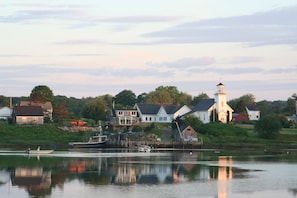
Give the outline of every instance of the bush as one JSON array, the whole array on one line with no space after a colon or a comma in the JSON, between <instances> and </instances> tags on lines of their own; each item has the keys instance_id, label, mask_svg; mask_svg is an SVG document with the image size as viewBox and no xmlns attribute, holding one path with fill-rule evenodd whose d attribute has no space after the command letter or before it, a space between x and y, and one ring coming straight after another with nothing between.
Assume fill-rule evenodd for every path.
<instances>
[{"instance_id":1,"label":"bush","mask_svg":"<svg viewBox=\"0 0 297 198\"><path fill-rule=\"evenodd\" d=\"M280 117L276 115L271 115L273 114L262 117L255 125L255 129L259 136L259 137L268 139L272 139L276 138L279 134L280 130L282 129L282 125L280 119Z\"/></svg>"},{"instance_id":2,"label":"bush","mask_svg":"<svg viewBox=\"0 0 297 198\"><path fill-rule=\"evenodd\" d=\"M228 124L224 124L219 122L214 122L210 123L201 125L200 126L197 132L204 134L213 136L217 137L222 136L247 136L247 130L239 127Z\"/></svg>"}]
</instances>

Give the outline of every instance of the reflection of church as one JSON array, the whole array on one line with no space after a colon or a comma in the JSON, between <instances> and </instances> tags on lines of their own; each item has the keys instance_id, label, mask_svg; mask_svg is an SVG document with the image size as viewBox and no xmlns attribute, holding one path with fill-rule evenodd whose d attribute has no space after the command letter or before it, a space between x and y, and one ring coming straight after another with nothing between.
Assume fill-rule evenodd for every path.
<instances>
[{"instance_id":1,"label":"reflection of church","mask_svg":"<svg viewBox=\"0 0 297 198\"><path fill-rule=\"evenodd\" d=\"M232 158L230 157L220 157L218 163L219 163L218 172L218 198L226 198L227 196L228 187L230 187L228 184L228 180L232 179Z\"/></svg>"}]
</instances>

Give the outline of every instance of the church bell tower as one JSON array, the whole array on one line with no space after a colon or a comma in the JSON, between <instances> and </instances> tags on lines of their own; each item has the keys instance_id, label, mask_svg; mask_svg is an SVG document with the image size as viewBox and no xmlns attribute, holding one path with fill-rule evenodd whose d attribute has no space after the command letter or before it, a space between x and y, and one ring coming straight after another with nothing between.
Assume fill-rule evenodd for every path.
<instances>
[{"instance_id":1,"label":"church bell tower","mask_svg":"<svg viewBox=\"0 0 297 198\"><path fill-rule=\"evenodd\" d=\"M228 122L227 118L228 114L228 110L226 109L228 108L227 101L227 96L225 92L224 91L224 85L221 83L220 82L217 86L217 93L215 93L216 110L218 115L218 120L224 123Z\"/></svg>"}]
</instances>

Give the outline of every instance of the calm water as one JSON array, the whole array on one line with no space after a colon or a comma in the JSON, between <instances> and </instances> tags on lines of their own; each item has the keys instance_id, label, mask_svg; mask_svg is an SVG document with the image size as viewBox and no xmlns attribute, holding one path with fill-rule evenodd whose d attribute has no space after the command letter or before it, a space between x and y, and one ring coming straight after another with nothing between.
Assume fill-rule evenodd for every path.
<instances>
[{"instance_id":1,"label":"calm water","mask_svg":"<svg viewBox=\"0 0 297 198\"><path fill-rule=\"evenodd\" d=\"M44 156L29 156L25 154L9 151L0 151L0 197L16 198L29 197L92 197L151 198L208 197L217 198L234 197L297 197L297 153L271 155L243 153L239 154L209 151L194 151L193 153L177 151L165 152L140 153L119 151L93 150L80 151L76 150L57 152Z\"/></svg>"}]
</instances>

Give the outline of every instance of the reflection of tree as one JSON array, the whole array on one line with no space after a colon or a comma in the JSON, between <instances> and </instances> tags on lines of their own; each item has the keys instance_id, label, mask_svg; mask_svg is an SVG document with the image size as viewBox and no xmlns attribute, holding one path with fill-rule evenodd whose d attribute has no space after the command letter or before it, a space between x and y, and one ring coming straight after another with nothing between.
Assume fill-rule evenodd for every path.
<instances>
[{"instance_id":1,"label":"reflection of tree","mask_svg":"<svg viewBox=\"0 0 297 198\"><path fill-rule=\"evenodd\" d=\"M98 174L98 172L90 170L87 171L82 173L83 174L78 175L78 178L88 184L97 185L107 185L111 182L110 181L109 175L105 174Z\"/></svg>"},{"instance_id":2,"label":"reflection of tree","mask_svg":"<svg viewBox=\"0 0 297 198\"><path fill-rule=\"evenodd\" d=\"M189 181L192 181L196 179L200 176L200 173L202 169L202 165L198 164L199 165L194 165L190 170L185 172L185 175L188 177Z\"/></svg>"}]
</instances>

